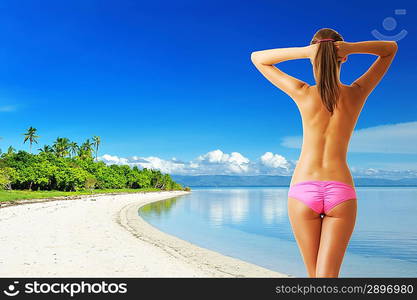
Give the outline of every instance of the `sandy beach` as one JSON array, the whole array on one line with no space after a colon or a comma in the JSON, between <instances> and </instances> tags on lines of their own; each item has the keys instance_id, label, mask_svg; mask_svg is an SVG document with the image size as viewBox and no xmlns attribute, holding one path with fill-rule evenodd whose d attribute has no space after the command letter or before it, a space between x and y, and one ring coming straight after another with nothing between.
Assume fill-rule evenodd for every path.
<instances>
[{"instance_id":1,"label":"sandy beach","mask_svg":"<svg viewBox=\"0 0 417 300\"><path fill-rule=\"evenodd\" d=\"M117 195L105 195L83 196L78 199L46 201L44 200L30 204L3 206L0 210L0 277L288 277L283 274L202 248L158 230L138 216L138 209L148 203L187 194L189 192L173 191Z\"/></svg>"}]
</instances>

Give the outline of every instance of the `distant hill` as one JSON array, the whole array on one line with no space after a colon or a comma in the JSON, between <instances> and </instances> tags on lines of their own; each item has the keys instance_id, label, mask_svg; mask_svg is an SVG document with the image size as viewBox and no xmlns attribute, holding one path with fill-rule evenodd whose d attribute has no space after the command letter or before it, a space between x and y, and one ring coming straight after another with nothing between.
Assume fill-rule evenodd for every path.
<instances>
[{"instance_id":1,"label":"distant hill","mask_svg":"<svg viewBox=\"0 0 417 300\"><path fill-rule=\"evenodd\" d=\"M268 175L246 176L220 175L198 175L194 176L178 175L171 175L174 181L186 186L193 187L233 187L256 186L289 186L291 180L291 176L276 176ZM417 186L417 178L406 178L398 180L383 179L377 178L354 178L355 186Z\"/></svg>"}]
</instances>

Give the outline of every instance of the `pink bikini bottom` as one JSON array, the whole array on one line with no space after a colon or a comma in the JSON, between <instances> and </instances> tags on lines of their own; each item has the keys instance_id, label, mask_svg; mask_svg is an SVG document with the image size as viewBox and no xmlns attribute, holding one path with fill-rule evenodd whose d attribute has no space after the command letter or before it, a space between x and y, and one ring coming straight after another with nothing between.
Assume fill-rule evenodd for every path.
<instances>
[{"instance_id":1,"label":"pink bikini bottom","mask_svg":"<svg viewBox=\"0 0 417 300\"><path fill-rule=\"evenodd\" d=\"M354 187L345 183L337 181L327 181L309 180L307 181L303 181L290 186L288 193L288 197L294 198L301 201L311 208L311 209L320 214L325 214L339 204L347 200L356 199L356 193Z\"/></svg>"}]
</instances>

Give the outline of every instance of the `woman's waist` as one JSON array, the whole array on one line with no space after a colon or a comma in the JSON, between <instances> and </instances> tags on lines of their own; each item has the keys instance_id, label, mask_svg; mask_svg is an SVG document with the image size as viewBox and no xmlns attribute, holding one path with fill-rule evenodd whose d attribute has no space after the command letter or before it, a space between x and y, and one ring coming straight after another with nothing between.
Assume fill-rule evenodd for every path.
<instances>
[{"instance_id":1,"label":"woman's waist","mask_svg":"<svg viewBox=\"0 0 417 300\"><path fill-rule=\"evenodd\" d=\"M324 181L337 181L345 183L354 186L354 181L347 163L342 161L343 162L336 162L330 163L325 166L313 163L306 162L299 160L294 171L290 185L303 181L313 180Z\"/></svg>"}]
</instances>

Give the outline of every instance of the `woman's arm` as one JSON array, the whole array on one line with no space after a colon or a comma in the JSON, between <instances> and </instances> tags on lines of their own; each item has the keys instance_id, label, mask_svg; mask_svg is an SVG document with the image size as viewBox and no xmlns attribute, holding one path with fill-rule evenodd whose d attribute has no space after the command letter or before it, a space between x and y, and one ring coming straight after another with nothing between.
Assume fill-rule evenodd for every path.
<instances>
[{"instance_id":1,"label":"woman's arm","mask_svg":"<svg viewBox=\"0 0 417 300\"><path fill-rule=\"evenodd\" d=\"M396 51L397 47L397 43L394 41L364 41L360 42L354 42L346 43L349 54L358 53L369 54L373 54L378 56L383 57L391 55ZM337 41L336 44L337 46Z\"/></svg>"},{"instance_id":2,"label":"woman's arm","mask_svg":"<svg viewBox=\"0 0 417 300\"><path fill-rule=\"evenodd\" d=\"M317 49L317 44L301 47L296 47L272 49L252 52L251 59L254 64L259 71L272 83L286 93L292 98L297 101L309 85L302 81L287 74L273 65L278 63L289 60L305 58L312 58Z\"/></svg>"},{"instance_id":3,"label":"woman's arm","mask_svg":"<svg viewBox=\"0 0 417 300\"><path fill-rule=\"evenodd\" d=\"M252 52L251 56L251 60L254 62L266 65L272 65L281 62L289 60L299 59L306 58L310 58L313 51L311 51L317 47L311 47L316 45L309 45L311 46L299 47L281 48L258 51Z\"/></svg>"},{"instance_id":4,"label":"woman's arm","mask_svg":"<svg viewBox=\"0 0 417 300\"><path fill-rule=\"evenodd\" d=\"M347 55L356 53L373 54L379 56L376 60L365 73L353 82L351 86L356 86L361 94L361 99L364 101L378 84L385 74L390 66L394 58L398 48L396 41L364 41L362 42L355 42L351 43L341 42L335 42L338 49L338 56L343 57Z\"/></svg>"}]
</instances>

